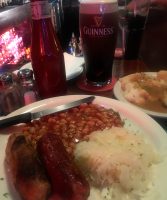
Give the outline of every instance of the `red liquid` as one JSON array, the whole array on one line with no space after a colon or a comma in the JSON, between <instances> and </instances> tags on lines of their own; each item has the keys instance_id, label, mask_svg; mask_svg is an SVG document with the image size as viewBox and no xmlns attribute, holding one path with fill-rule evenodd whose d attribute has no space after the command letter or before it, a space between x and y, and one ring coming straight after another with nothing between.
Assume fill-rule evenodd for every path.
<instances>
[{"instance_id":1,"label":"red liquid","mask_svg":"<svg viewBox=\"0 0 167 200\"><path fill-rule=\"evenodd\" d=\"M93 82L96 84L104 84L110 80L112 75L112 67L114 58L114 54L116 45L118 28L118 15L117 11L112 12L92 14L88 13L87 15L85 8L85 14L84 11L80 14L80 27L82 42L83 51L85 60L86 70L86 77L88 81ZM91 4L92 8L95 5L97 8L97 4Z\"/></svg>"},{"instance_id":2,"label":"red liquid","mask_svg":"<svg viewBox=\"0 0 167 200\"><path fill-rule=\"evenodd\" d=\"M40 98L47 98L51 97L65 94L66 90L66 82L65 69L63 53L60 45L56 35L55 34L50 17L46 18L37 20L32 19L32 40L31 53L32 65L37 86Z\"/></svg>"}]
</instances>

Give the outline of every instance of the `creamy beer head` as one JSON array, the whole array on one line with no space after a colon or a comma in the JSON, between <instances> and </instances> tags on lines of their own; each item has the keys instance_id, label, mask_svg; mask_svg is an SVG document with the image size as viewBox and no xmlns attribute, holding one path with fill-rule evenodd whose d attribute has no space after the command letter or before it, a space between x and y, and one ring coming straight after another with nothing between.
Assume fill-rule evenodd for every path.
<instances>
[{"instance_id":1,"label":"creamy beer head","mask_svg":"<svg viewBox=\"0 0 167 200\"><path fill-rule=\"evenodd\" d=\"M118 11L118 7L117 0L81 0L80 3L80 13L91 14L100 14L101 12L104 13L109 13Z\"/></svg>"},{"instance_id":2,"label":"creamy beer head","mask_svg":"<svg viewBox=\"0 0 167 200\"><path fill-rule=\"evenodd\" d=\"M80 0L80 3L117 3L117 0Z\"/></svg>"}]
</instances>

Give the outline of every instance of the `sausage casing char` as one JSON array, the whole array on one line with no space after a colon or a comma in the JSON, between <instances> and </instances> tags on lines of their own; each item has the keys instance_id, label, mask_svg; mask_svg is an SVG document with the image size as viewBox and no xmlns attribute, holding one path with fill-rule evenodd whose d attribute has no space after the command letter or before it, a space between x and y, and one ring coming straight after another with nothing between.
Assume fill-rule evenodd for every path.
<instances>
[{"instance_id":1,"label":"sausage casing char","mask_svg":"<svg viewBox=\"0 0 167 200\"><path fill-rule=\"evenodd\" d=\"M51 182L52 190L52 194L49 200L85 200L88 198L90 190L89 185L85 178L74 163L73 161L66 151L66 150L62 142L58 136L54 134L50 133L49 134L45 134L38 142L37 147L38 151L45 166L49 177Z\"/></svg>"},{"instance_id":2,"label":"sausage casing char","mask_svg":"<svg viewBox=\"0 0 167 200\"><path fill-rule=\"evenodd\" d=\"M9 180L12 181L16 189L20 195L21 199L26 200L47 200L50 193L50 184L47 177L46 176L45 170L40 161L37 154L36 150L27 142L25 137L23 134L17 133L16 134L12 134L9 138L8 143L6 149L6 157L7 173L9 177Z\"/></svg>"},{"instance_id":3,"label":"sausage casing char","mask_svg":"<svg viewBox=\"0 0 167 200\"><path fill-rule=\"evenodd\" d=\"M72 160L69 156L64 146L59 137L54 134L46 134L38 141L36 149L27 141L25 135L18 133L14 133L9 137L6 149L6 162L8 175L10 179L14 185L20 196L22 200L85 200L88 198L90 189L89 190L89 185L85 178L81 173Z\"/></svg>"}]
</instances>

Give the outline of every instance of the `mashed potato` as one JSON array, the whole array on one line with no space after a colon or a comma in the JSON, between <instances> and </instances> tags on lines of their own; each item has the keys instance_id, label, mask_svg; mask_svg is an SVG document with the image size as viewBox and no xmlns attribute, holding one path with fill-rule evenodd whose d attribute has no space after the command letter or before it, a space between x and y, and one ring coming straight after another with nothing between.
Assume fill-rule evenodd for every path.
<instances>
[{"instance_id":1,"label":"mashed potato","mask_svg":"<svg viewBox=\"0 0 167 200\"><path fill-rule=\"evenodd\" d=\"M124 97L130 102L135 104L139 106L143 106L149 109L150 108L150 104L154 103L151 110L154 110L156 105L161 105L167 107L167 71L163 70L165 71L160 71L151 75L152 74L142 73L137 73L128 75L122 78L120 78L121 88L123 92ZM149 101L149 106L147 105L148 103Z\"/></svg>"},{"instance_id":2,"label":"mashed potato","mask_svg":"<svg viewBox=\"0 0 167 200\"><path fill-rule=\"evenodd\" d=\"M108 130L100 131L93 132L89 137L87 141L83 141L77 144L74 154L76 163L81 169L84 173L88 180L91 186L91 193L89 199L96 200L110 199L113 200L139 200L142 195L147 192L151 183L152 178L152 166L159 162L159 157L156 151L151 144L138 134L133 133L129 133L126 129L122 128L118 128L114 127L114 128Z\"/></svg>"}]
</instances>

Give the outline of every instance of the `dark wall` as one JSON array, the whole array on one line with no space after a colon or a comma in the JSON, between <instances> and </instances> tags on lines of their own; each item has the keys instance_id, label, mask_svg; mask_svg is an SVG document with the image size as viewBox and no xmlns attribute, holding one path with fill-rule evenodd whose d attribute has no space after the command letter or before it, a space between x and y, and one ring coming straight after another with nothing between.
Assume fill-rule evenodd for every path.
<instances>
[{"instance_id":1,"label":"dark wall","mask_svg":"<svg viewBox=\"0 0 167 200\"><path fill-rule=\"evenodd\" d=\"M147 65L151 66L152 70L152 71L156 71L156 69L167 69L167 9L159 8L151 8L150 11L143 38L141 48L141 55L142 59L146 62Z\"/></svg>"}]
</instances>

